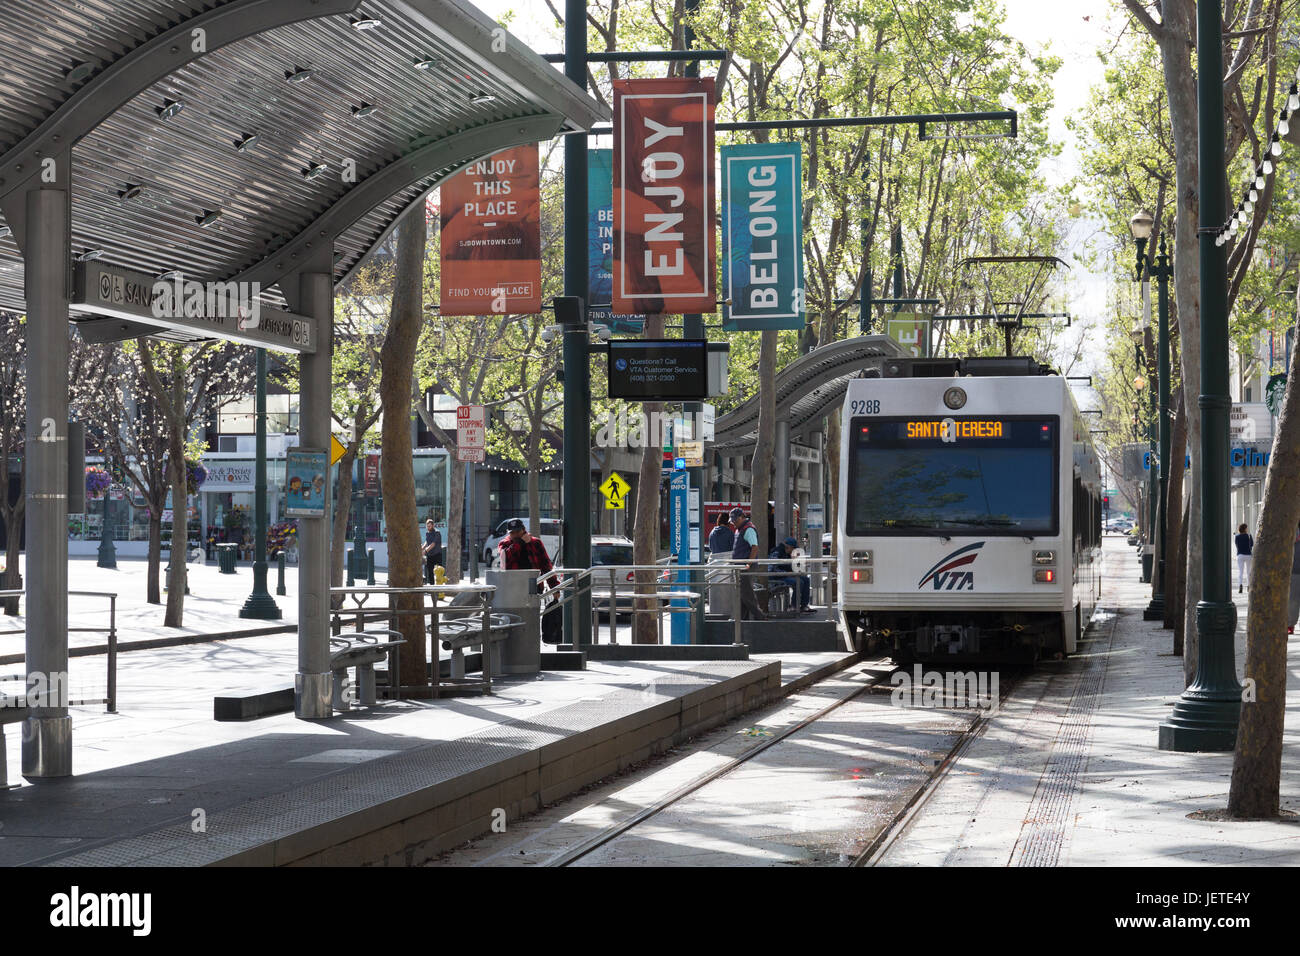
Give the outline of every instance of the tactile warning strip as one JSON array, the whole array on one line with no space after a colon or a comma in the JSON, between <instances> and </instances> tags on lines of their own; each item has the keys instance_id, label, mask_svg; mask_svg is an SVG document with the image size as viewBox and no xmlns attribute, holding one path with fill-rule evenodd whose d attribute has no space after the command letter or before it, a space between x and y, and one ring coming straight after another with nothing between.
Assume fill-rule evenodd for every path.
<instances>
[{"instance_id":1,"label":"tactile warning strip","mask_svg":"<svg viewBox=\"0 0 1300 956\"><path fill-rule=\"evenodd\" d=\"M695 663L689 671L656 674L654 679L597 699L583 700L526 718L513 719L466 736L407 751L324 777L305 785L207 814L206 832L194 833L190 815L149 831L38 861L45 866L196 866L207 865L418 792L429 787L536 750L545 745L764 667L744 660Z\"/></svg>"},{"instance_id":2,"label":"tactile warning strip","mask_svg":"<svg viewBox=\"0 0 1300 956\"><path fill-rule=\"evenodd\" d=\"M1066 713L1061 717L1047 764L1041 775L1011 858L1012 865L1020 866L1049 867L1058 865L1067 834L1070 817L1091 740L1093 715L1100 700L1119 615L1115 612L1107 623L1105 634L1086 644L1081 643L1080 650L1087 655L1086 663L1080 672Z\"/></svg>"}]
</instances>

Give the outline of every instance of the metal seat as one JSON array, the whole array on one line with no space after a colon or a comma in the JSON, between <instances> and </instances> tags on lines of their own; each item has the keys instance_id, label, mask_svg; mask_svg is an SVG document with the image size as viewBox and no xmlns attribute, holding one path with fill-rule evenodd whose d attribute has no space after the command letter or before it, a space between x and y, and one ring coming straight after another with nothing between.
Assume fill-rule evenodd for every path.
<instances>
[{"instance_id":1,"label":"metal seat","mask_svg":"<svg viewBox=\"0 0 1300 956\"><path fill-rule=\"evenodd\" d=\"M7 776L7 755L6 750L4 724L22 722L31 714L25 697L19 697L0 693L0 790L8 789Z\"/></svg>"},{"instance_id":2,"label":"metal seat","mask_svg":"<svg viewBox=\"0 0 1300 956\"><path fill-rule=\"evenodd\" d=\"M334 676L332 684L332 701L334 709L341 712L350 710L351 701L344 692L348 668L356 667L357 703L363 706L373 706L377 700L374 665L386 659L392 647L405 643L402 633L393 630L381 629L372 631L360 631L344 636L330 638L330 644L332 649L330 666ZM381 641L380 636L394 639Z\"/></svg>"}]
</instances>

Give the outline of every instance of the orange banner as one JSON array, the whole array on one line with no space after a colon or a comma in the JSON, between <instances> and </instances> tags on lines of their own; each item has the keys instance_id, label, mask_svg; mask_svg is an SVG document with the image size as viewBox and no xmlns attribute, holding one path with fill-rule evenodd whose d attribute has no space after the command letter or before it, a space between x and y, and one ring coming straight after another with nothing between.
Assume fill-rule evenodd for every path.
<instances>
[{"instance_id":1,"label":"orange banner","mask_svg":"<svg viewBox=\"0 0 1300 956\"><path fill-rule=\"evenodd\" d=\"M441 184L441 271L440 314L450 316L541 312L539 148L535 144L507 149L475 162Z\"/></svg>"},{"instance_id":2,"label":"orange banner","mask_svg":"<svg viewBox=\"0 0 1300 956\"><path fill-rule=\"evenodd\" d=\"M715 85L713 78L628 79L614 83L614 240L612 312L619 313L668 314L716 312L716 258L714 140Z\"/></svg>"}]
</instances>

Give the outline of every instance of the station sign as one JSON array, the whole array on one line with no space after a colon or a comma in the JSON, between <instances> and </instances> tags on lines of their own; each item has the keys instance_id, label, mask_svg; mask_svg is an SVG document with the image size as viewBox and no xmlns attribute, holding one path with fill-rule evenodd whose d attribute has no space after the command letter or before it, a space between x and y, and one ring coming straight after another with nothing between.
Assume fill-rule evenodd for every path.
<instances>
[{"instance_id":1,"label":"station sign","mask_svg":"<svg viewBox=\"0 0 1300 956\"><path fill-rule=\"evenodd\" d=\"M684 462L683 467L690 468L704 467L704 441L679 441L676 446L677 456Z\"/></svg>"},{"instance_id":2,"label":"station sign","mask_svg":"<svg viewBox=\"0 0 1300 956\"><path fill-rule=\"evenodd\" d=\"M628 339L609 342L608 381L608 397L642 401L674 401L703 399L708 393L708 343L704 340L661 340Z\"/></svg>"},{"instance_id":3,"label":"station sign","mask_svg":"<svg viewBox=\"0 0 1300 956\"><path fill-rule=\"evenodd\" d=\"M72 306L79 311L120 318L164 329L173 329L258 347L311 354L316 351L316 320L264 305L242 283L226 282L201 283L178 276L166 280L131 270L90 262L76 264Z\"/></svg>"}]
</instances>

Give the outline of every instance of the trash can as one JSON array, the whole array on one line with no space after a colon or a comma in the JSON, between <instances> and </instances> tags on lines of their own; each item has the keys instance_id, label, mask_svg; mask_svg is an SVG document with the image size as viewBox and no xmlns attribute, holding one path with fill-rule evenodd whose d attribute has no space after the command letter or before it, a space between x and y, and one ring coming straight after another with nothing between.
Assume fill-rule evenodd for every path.
<instances>
[{"instance_id":1,"label":"trash can","mask_svg":"<svg viewBox=\"0 0 1300 956\"><path fill-rule=\"evenodd\" d=\"M523 626L512 630L509 637L496 645L498 653L494 658L494 673L507 675L534 674L540 672L541 636L540 605L536 570L487 570L485 584L496 587L492 605L492 611L517 615L523 619Z\"/></svg>"},{"instance_id":2,"label":"trash can","mask_svg":"<svg viewBox=\"0 0 1300 956\"><path fill-rule=\"evenodd\" d=\"M236 563L238 544L234 543L224 543L216 545L219 572L225 574L236 574Z\"/></svg>"}]
</instances>

